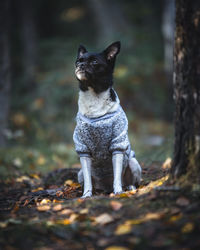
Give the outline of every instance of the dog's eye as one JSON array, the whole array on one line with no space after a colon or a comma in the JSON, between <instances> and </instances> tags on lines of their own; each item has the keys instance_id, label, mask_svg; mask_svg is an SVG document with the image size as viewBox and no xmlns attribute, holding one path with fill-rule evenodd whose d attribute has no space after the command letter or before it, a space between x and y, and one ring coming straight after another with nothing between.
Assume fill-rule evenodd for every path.
<instances>
[{"instance_id":1,"label":"dog's eye","mask_svg":"<svg viewBox=\"0 0 200 250\"><path fill-rule=\"evenodd\" d=\"M84 59L83 58L79 58L77 62L78 63L80 63L84 61Z\"/></svg>"},{"instance_id":2,"label":"dog's eye","mask_svg":"<svg viewBox=\"0 0 200 250\"><path fill-rule=\"evenodd\" d=\"M98 64L98 61L94 59L95 60L93 60L90 62L94 65Z\"/></svg>"}]
</instances>

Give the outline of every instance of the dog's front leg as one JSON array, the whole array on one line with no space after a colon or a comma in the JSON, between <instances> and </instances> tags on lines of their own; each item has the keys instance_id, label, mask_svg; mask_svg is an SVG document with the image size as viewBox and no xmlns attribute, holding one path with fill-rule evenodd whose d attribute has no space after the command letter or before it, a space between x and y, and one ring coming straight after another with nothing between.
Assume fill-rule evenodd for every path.
<instances>
[{"instance_id":1,"label":"dog's front leg","mask_svg":"<svg viewBox=\"0 0 200 250\"><path fill-rule=\"evenodd\" d=\"M122 193L123 189L122 191L122 178L123 162L123 154L121 153L116 153L118 154L114 154L112 157L113 168L114 178L113 186L114 194L118 194Z\"/></svg>"},{"instance_id":2,"label":"dog's front leg","mask_svg":"<svg viewBox=\"0 0 200 250\"><path fill-rule=\"evenodd\" d=\"M84 190L82 198L91 197L92 195L92 186L91 169L91 158L89 157L87 157L83 156L85 157L80 157L80 162L82 167L84 183Z\"/></svg>"}]
</instances>

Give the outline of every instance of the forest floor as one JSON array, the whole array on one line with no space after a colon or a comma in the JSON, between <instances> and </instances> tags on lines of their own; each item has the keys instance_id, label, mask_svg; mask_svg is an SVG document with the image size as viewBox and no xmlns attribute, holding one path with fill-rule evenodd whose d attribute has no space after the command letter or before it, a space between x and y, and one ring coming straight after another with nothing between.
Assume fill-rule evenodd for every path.
<instances>
[{"instance_id":1,"label":"forest floor","mask_svg":"<svg viewBox=\"0 0 200 250\"><path fill-rule=\"evenodd\" d=\"M168 160L163 164L155 162L147 166L143 165L143 178L141 186L134 192L126 192L120 195L115 195L96 194L91 198L81 199L82 190L77 182L76 175L78 168L62 169L52 171L47 174L26 174L13 178L8 178L0 181L0 248L5 250L24 249L38 249L42 250L65 249L96 249L117 250L140 249L200 249L200 239L199 235L200 231L200 213L199 209L200 205L199 193L180 189L177 186L167 185L168 174L170 165L170 161Z\"/></svg>"}]
</instances>

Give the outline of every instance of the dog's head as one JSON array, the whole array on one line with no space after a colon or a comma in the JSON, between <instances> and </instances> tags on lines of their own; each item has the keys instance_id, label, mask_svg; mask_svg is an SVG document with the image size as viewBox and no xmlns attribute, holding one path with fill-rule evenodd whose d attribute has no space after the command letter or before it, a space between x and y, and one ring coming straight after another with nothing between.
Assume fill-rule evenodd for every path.
<instances>
[{"instance_id":1,"label":"dog's head","mask_svg":"<svg viewBox=\"0 0 200 250\"><path fill-rule=\"evenodd\" d=\"M80 45L78 50L78 54L75 66L76 66L75 71L76 76L80 84L80 87L83 91L88 89L88 87L92 87L96 93L98 93L105 90L110 86L112 85L112 75L115 63L116 57L116 56L120 51L120 42L115 42L106 48L103 52L99 53L92 53L88 52L84 46Z\"/></svg>"}]
</instances>

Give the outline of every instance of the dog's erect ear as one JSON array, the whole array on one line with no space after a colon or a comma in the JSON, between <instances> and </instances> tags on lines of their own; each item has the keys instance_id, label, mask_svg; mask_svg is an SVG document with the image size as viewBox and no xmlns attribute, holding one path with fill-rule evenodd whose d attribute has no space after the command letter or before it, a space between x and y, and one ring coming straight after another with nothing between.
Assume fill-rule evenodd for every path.
<instances>
[{"instance_id":1,"label":"dog's erect ear","mask_svg":"<svg viewBox=\"0 0 200 250\"><path fill-rule=\"evenodd\" d=\"M121 43L118 41L111 44L111 45L106 48L103 52L105 55L107 60L110 60L115 59L116 55L120 52Z\"/></svg>"},{"instance_id":2,"label":"dog's erect ear","mask_svg":"<svg viewBox=\"0 0 200 250\"><path fill-rule=\"evenodd\" d=\"M78 52L78 58L83 55L83 54L87 52L86 48L82 45L79 45Z\"/></svg>"}]
</instances>

